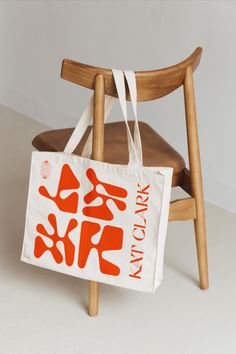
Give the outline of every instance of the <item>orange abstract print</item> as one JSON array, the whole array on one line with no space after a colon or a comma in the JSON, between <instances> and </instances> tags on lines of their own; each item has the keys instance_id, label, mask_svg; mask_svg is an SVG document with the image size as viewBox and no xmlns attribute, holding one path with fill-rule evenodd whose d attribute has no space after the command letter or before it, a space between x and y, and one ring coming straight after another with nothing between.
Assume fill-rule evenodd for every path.
<instances>
[{"instance_id":1,"label":"orange abstract print","mask_svg":"<svg viewBox=\"0 0 236 354\"><path fill-rule=\"evenodd\" d=\"M36 258L40 258L46 251L50 251L53 257L57 264L62 263L64 259L67 266L71 266L74 261L75 247L73 243L69 237L69 233L79 225L75 219L71 219L69 222L64 237L59 237L56 216L53 214L49 214L48 220L51 225L53 229L53 233L50 235L42 224L38 224L36 228L37 232L50 240L52 244L51 246L47 246L42 237L43 236L36 236L35 243L34 254ZM63 242L65 253L65 260L62 254L58 247L59 242Z\"/></svg>"},{"instance_id":2,"label":"orange abstract print","mask_svg":"<svg viewBox=\"0 0 236 354\"><path fill-rule=\"evenodd\" d=\"M86 266L87 260L92 249L96 249L98 254L99 260L100 269L102 273L116 276L119 275L120 271L119 267L108 261L104 259L102 255L103 251L118 250L122 248L123 234L122 228L107 225L103 228L100 239L98 243L93 243L91 239L101 230L101 226L97 223L92 222L88 221L83 221L81 229L78 264L80 268L84 268Z\"/></svg>"},{"instance_id":3,"label":"orange abstract print","mask_svg":"<svg viewBox=\"0 0 236 354\"><path fill-rule=\"evenodd\" d=\"M72 190L77 189L80 187L80 183L74 175L69 165L68 164L64 164L62 168L61 174L60 178L56 195L54 197L50 195L48 191L44 186L40 186L39 189L39 193L45 197L50 199L55 202L57 206L60 210L65 212L76 213L78 206L78 193L74 192L71 193L68 197L64 198L61 197L61 192L68 190Z\"/></svg>"},{"instance_id":4,"label":"orange abstract print","mask_svg":"<svg viewBox=\"0 0 236 354\"><path fill-rule=\"evenodd\" d=\"M119 210L124 211L126 208L126 203L118 198L125 198L127 195L127 191L120 187L106 183L100 181L97 177L94 170L91 168L89 168L86 173L88 178L93 185L93 188L84 198L85 203L90 204L98 198L102 198L102 204L97 206L91 206L83 208L83 214L87 216L105 220L110 221L108 220L113 220L114 216L111 211L107 205L107 201L110 200L114 203ZM101 185L103 187L108 195L97 192L97 186Z\"/></svg>"},{"instance_id":5,"label":"orange abstract print","mask_svg":"<svg viewBox=\"0 0 236 354\"><path fill-rule=\"evenodd\" d=\"M55 202L58 209L58 214L48 214L48 220L53 229L52 235L48 232L43 224L38 224L36 227L37 235L35 239L34 254L36 258L42 257L45 252L50 252L57 265L63 262L68 266L74 265L76 247L79 247L77 265L80 269L85 268L90 258L91 251L95 249L98 255L99 267L101 273L108 275L116 276L120 274L120 268L103 257L103 252L121 250L123 243L123 229L117 225L104 224L104 221L111 221L115 224L116 220L114 213L110 210L108 201L112 201L118 212L123 212L126 208L125 198L127 197L127 191L119 186L113 185L100 180L92 168L87 169L86 175L92 186L92 190L83 196L80 187L80 183L68 164L64 164L62 167L56 195L53 197L43 185L39 187L39 194ZM76 213L78 209L78 204L82 197L84 197L84 201L87 205L82 209L82 214L86 216L86 220L81 216L81 221L71 217L68 223L64 236L59 235L58 228L57 217L60 218L61 213ZM69 235L72 230L78 231L80 226L80 240L79 245L75 245L72 241ZM64 191L69 191L73 191L63 199L61 193ZM101 186L105 192L103 193L97 191L97 186ZM58 246L61 241L64 249L64 254ZM98 199L102 201L100 205L92 205ZM93 242L97 235L99 238L99 242ZM103 224L101 225L99 220L103 220Z\"/></svg>"}]
</instances>

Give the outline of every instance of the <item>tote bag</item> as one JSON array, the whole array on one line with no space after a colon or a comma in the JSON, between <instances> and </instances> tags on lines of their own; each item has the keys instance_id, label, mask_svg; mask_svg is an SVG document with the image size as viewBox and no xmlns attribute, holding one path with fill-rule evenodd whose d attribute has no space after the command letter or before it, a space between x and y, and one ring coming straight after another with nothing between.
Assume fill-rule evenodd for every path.
<instances>
[{"instance_id":1,"label":"tote bag","mask_svg":"<svg viewBox=\"0 0 236 354\"><path fill-rule=\"evenodd\" d=\"M27 263L70 275L86 279L146 292L154 292L162 281L164 248L167 228L172 175L172 168L148 167L143 166L141 139L137 117L137 95L135 75L132 71L113 70L113 75L127 131L129 159L128 165L120 165L90 160L92 143L91 134L86 142L82 156L75 155L73 152L88 126L92 121L93 97L84 112L72 134L63 152L43 152L33 151L32 156L24 238L21 260ZM124 73L129 88L135 120L134 139L130 131L127 118L127 106ZM105 96L105 120L108 115L115 98Z\"/></svg>"}]
</instances>

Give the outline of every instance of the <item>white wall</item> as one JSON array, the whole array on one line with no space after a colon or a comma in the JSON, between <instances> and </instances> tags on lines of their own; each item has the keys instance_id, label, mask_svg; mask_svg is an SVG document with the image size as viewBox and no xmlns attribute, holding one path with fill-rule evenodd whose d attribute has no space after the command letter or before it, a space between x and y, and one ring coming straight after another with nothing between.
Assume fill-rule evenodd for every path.
<instances>
[{"instance_id":1,"label":"white wall","mask_svg":"<svg viewBox=\"0 0 236 354\"><path fill-rule=\"evenodd\" d=\"M60 79L60 67L62 59L66 57L86 63L107 67L141 69L155 69L174 64L187 56L200 44L204 49L201 65L195 74L196 91L205 193L206 199L236 213L236 165L235 161L236 143L235 135L236 125L236 3L227 1L6 1L0 1L0 103L13 108L55 128L70 126L75 124L89 96L89 91ZM184 109L181 89L167 98L139 105L139 117L148 122L156 129L186 157L187 155L185 136ZM119 119L119 109L115 108L113 119Z\"/></svg>"}]
</instances>

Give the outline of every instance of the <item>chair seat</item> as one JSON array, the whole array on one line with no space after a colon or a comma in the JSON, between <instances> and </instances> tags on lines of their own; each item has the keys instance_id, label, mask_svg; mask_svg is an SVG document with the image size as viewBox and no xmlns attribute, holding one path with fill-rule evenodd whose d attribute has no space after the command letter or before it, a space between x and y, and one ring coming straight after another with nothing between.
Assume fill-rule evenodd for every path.
<instances>
[{"instance_id":1,"label":"chair seat","mask_svg":"<svg viewBox=\"0 0 236 354\"><path fill-rule=\"evenodd\" d=\"M171 146L154 130L147 124L143 122L139 122L140 129L143 148L143 160L145 166L153 166L172 167L174 170L174 174L177 174L184 170L185 166L185 162L181 155ZM111 123L105 124L105 136L104 161L107 162L117 164L128 164L128 153L126 127L124 122L115 122ZM66 144L74 128L65 128L67 129L52 130L44 132L35 137L32 143L37 150L44 151L63 151ZM88 127L81 141L73 153L80 155L84 146L86 140L92 127ZM131 120L129 124L132 134L134 125Z\"/></svg>"}]
</instances>

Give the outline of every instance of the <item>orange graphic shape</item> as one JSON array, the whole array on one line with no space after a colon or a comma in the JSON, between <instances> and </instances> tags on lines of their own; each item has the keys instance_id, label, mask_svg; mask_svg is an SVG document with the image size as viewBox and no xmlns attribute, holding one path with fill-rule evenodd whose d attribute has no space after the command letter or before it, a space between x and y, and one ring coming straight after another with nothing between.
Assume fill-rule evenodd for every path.
<instances>
[{"instance_id":1,"label":"orange graphic shape","mask_svg":"<svg viewBox=\"0 0 236 354\"><path fill-rule=\"evenodd\" d=\"M74 192L72 192L69 196L65 198L61 198L61 192L67 190L77 189L81 186L78 180L73 173L69 165L68 164L64 164L61 171L61 174L58 186L57 192L55 196L50 195L48 191L45 187L46 186L40 186L39 189L39 193L45 197L55 202L57 206L61 211L65 212L76 213L78 206L78 193Z\"/></svg>"},{"instance_id":2,"label":"orange graphic shape","mask_svg":"<svg viewBox=\"0 0 236 354\"><path fill-rule=\"evenodd\" d=\"M114 218L113 214L107 205L107 200L112 200L113 202L119 210L124 211L126 208L126 203L118 198L125 198L127 195L127 191L123 188L100 181L97 177L95 171L91 168L89 168L86 173L88 178L93 185L93 189L86 195L85 194L84 200L87 205L91 203L98 198L102 198L102 204L97 206L89 206L83 208L83 214L87 216L105 220L111 220ZM98 185L103 186L108 195L103 194L96 191Z\"/></svg>"},{"instance_id":3,"label":"orange graphic shape","mask_svg":"<svg viewBox=\"0 0 236 354\"><path fill-rule=\"evenodd\" d=\"M98 254L100 270L102 273L115 276L118 276L120 272L120 268L118 266L103 258L103 251L113 250L114 251L122 249L123 237L123 230L120 228L112 226L105 226L102 231L99 242L95 244L92 241L92 237L99 232L101 228L99 224L87 221L83 221L81 228L80 242L78 262L78 266L81 268L85 268L90 253L92 249L96 249Z\"/></svg>"},{"instance_id":4,"label":"orange graphic shape","mask_svg":"<svg viewBox=\"0 0 236 354\"><path fill-rule=\"evenodd\" d=\"M77 227L78 223L75 219L71 219L68 224L67 229L63 237L59 237L56 218L55 214L49 214L48 219L50 224L54 230L52 234L48 233L43 224L38 224L36 228L37 232L52 241L52 246L47 246L42 237L42 236L37 235L35 239L34 254L35 258L40 258L48 250L52 255L56 263L59 264L63 262L63 259L65 259L65 263L69 266L73 265L75 251L75 247L72 241L70 240L69 235L70 232ZM62 242L64 246L64 257L58 247L58 242Z\"/></svg>"}]
</instances>

